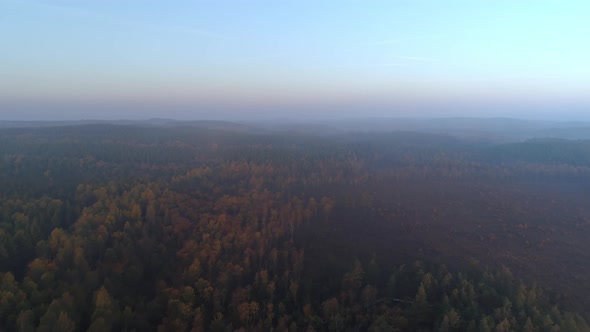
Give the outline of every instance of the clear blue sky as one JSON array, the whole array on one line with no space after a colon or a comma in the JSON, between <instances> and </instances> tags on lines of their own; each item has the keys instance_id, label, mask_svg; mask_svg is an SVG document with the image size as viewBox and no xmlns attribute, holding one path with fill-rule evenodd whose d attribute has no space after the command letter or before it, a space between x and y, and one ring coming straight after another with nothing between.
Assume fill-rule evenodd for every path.
<instances>
[{"instance_id":1,"label":"clear blue sky","mask_svg":"<svg viewBox=\"0 0 590 332\"><path fill-rule=\"evenodd\" d=\"M0 0L0 119L125 118L135 119L152 117L207 118L374 116L502 116L573 119L590 117L590 1L497 0L283 1L214 0L192 1L112 0Z\"/></svg>"}]
</instances>

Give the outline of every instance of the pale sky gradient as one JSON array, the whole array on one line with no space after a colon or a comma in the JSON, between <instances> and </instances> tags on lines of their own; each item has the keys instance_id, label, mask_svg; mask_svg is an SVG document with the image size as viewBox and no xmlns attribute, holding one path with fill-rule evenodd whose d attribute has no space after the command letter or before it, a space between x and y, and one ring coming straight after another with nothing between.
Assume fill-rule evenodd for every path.
<instances>
[{"instance_id":1,"label":"pale sky gradient","mask_svg":"<svg viewBox=\"0 0 590 332\"><path fill-rule=\"evenodd\" d=\"M0 119L94 119L167 117L183 119L220 118L226 119L358 116L504 116L573 120L590 118L590 1L496 0L285 1L213 0L171 1L141 0L0 0Z\"/></svg>"}]
</instances>

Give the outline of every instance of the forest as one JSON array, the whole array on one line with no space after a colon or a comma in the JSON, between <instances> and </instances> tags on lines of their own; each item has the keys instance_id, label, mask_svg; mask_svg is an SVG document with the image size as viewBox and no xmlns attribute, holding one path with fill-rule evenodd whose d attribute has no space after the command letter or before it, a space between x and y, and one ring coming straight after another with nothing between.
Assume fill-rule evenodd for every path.
<instances>
[{"instance_id":1,"label":"forest","mask_svg":"<svg viewBox=\"0 0 590 332\"><path fill-rule=\"evenodd\" d=\"M0 128L0 331L485 331L590 331L590 250L590 139L535 138L506 142L467 138L448 134L402 131L326 131L317 127L264 129L226 123L147 125L97 123L93 124Z\"/></svg>"}]
</instances>

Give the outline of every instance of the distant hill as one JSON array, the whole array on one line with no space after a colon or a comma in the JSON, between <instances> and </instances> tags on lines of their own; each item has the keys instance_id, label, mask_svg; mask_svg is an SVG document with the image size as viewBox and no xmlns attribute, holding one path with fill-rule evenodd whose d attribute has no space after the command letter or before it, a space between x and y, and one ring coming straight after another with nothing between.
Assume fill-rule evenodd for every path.
<instances>
[{"instance_id":1,"label":"distant hill","mask_svg":"<svg viewBox=\"0 0 590 332\"><path fill-rule=\"evenodd\" d=\"M314 121L297 120L265 121L235 121L207 120L184 121L164 118L153 118L146 120L91 120L69 121L0 121L0 128L50 127L61 126L72 126L94 124L102 124L159 127L190 127L243 132L261 132L286 131L294 133L325 134L347 132L378 132L407 131L448 135L478 141L503 142L516 142L534 138L590 139L590 122L572 122L538 121L507 118L436 118L426 119L404 118L371 118L341 119Z\"/></svg>"}]
</instances>

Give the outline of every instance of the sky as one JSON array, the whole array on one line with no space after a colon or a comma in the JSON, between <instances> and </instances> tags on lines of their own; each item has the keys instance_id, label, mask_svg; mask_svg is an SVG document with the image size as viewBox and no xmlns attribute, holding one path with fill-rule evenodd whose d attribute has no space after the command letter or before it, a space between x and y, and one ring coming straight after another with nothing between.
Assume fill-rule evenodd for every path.
<instances>
[{"instance_id":1,"label":"sky","mask_svg":"<svg viewBox=\"0 0 590 332\"><path fill-rule=\"evenodd\" d=\"M590 0L463 0L315 1L195 0L190 1L122 0L0 0L0 120L145 119L155 117L190 119L324 118L341 117L447 117L451 116L492 117L496 116L564 120L590 120Z\"/></svg>"}]
</instances>

